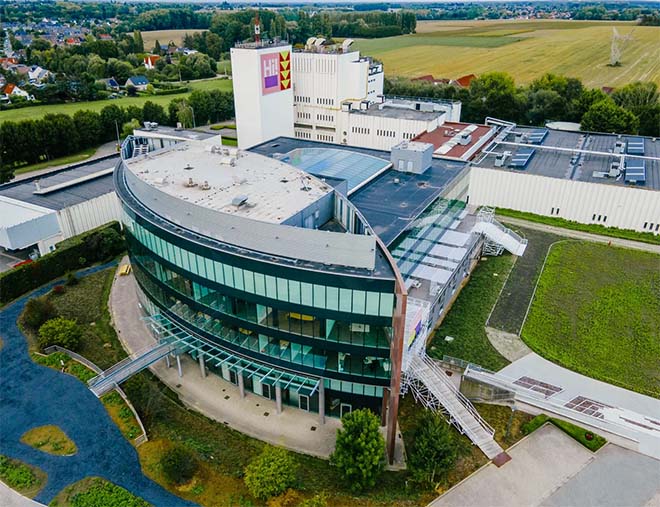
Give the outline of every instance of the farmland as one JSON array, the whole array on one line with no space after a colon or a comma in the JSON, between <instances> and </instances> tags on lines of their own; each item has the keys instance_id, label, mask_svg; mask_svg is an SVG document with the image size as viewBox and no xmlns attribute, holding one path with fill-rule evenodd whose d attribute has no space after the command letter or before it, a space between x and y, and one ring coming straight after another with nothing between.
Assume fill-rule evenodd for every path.
<instances>
[{"instance_id":1,"label":"farmland","mask_svg":"<svg viewBox=\"0 0 660 507\"><path fill-rule=\"evenodd\" d=\"M658 395L660 386L660 256L651 253L612 247L607 245L575 241L556 243L551 249L539 281L529 314L521 333L523 340L537 353L563 366L598 379L647 394Z\"/></svg>"},{"instance_id":2,"label":"farmland","mask_svg":"<svg viewBox=\"0 0 660 507\"><path fill-rule=\"evenodd\" d=\"M192 35L195 33L204 32L208 30L192 29L175 29L171 30L141 31L145 50L149 51L154 47L156 40L161 44L168 44L172 42L177 46L182 46L185 35L188 34Z\"/></svg>"},{"instance_id":3,"label":"farmland","mask_svg":"<svg viewBox=\"0 0 660 507\"><path fill-rule=\"evenodd\" d=\"M637 26L628 22L591 22L540 20L527 21L438 21L418 22L417 34L369 40L358 40L356 45L364 54L375 57L384 63L387 75L412 77L433 73L434 77L456 78L469 73L479 74L492 71L505 71L512 75L519 84L524 84L547 72L551 72L581 79L585 85L592 87L619 86L638 80L660 82L660 35L657 27ZM621 67L608 67L613 25L623 35L631 35L632 39L625 43Z\"/></svg>"},{"instance_id":4,"label":"farmland","mask_svg":"<svg viewBox=\"0 0 660 507\"><path fill-rule=\"evenodd\" d=\"M79 110L87 110L98 112L108 105L116 105L122 107L135 106L142 107L148 100L166 108L170 101L174 98L187 96L189 92L179 94L163 95L142 95L135 97L127 97L87 102L79 102L28 107L0 112L0 123L9 120L18 121L30 119L38 119L47 114L67 114L72 115ZM225 79L210 79L189 82L189 90L211 90L232 91L232 81Z\"/></svg>"}]
</instances>

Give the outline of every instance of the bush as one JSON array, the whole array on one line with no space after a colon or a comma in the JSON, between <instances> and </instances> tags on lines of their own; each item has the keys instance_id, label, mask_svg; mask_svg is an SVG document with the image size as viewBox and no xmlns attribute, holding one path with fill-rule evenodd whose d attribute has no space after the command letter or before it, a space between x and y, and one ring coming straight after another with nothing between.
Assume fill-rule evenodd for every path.
<instances>
[{"instance_id":1,"label":"bush","mask_svg":"<svg viewBox=\"0 0 660 507\"><path fill-rule=\"evenodd\" d=\"M383 469L384 461L384 440L379 429L380 422L377 416L367 409L361 409L351 412L342 418L343 429L338 430L335 450L331 456L331 463L337 467L353 491L358 492L375 485L377 478Z\"/></svg>"},{"instance_id":2,"label":"bush","mask_svg":"<svg viewBox=\"0 0 660 507\"><path fill-rule=\"evenodd\" d=\"M32 486L36 482L36 477L34 473L27 465L11 460L5 456L0 455L0 479L14 489L23 490Z\"/></svg>"},{"instance_id":3,"label":"bush","mask_svg":"<svg viewBox=\"0 0 660 507\"><path fill-rule=\"evenodd\" d=\"M95 478L89 488L73 495L69 502L72 507L139 507L149 507L149 504L143 499L133 495L125 489L101 479Z\"/></svg>"},{"instance_id":4,"label":"bush","mask_svg":"<svg viewBox=\"0 0 660 507\"><path fill-rule=\"evenodd\" d=\"M26 264L0 274L0 304L4 304L42 285L60 277L69 271L76 270L96 262L104 261L111 257L119 254L124 248L124 243L119 231L119 222L114 222L99 228L92 230L59 243L56 250L43 256L32 263Z\"/></svg>"},{"instance_id":5,"label":"bush","mask_svg":"<svg viewBox=\"0 0 660 507\"><path fill-rule=\"evenodd\" d=\"M328 507L328 493L322 492L308 499L302 501L299 505L299 507Z\"/></svg>"},{"instance_id":6,"label":"bush","mask_svg":"<svg viewBox=\"0 0 660 507\"><path fill-rule=\"evenodd\" d=\"M23 315L23 323L34 331L36 331L47 321L57 316L56 310L53 304L47 296L31 299L26 303Z\"/></svg>"},{"instance_id":7,"label":"bush","mask_svg":"<svg viewBox=\"0 0 660 507\"><path fill-rule=\"evenodd\" d=\"M39 337L38 342L41 350L53 345L57 345L71 350L75 350L79 347L82 336L82 330L78 325L75 320L71 320L59 317L46 321L39 329Z\"/></svg>"},{"instance_id":8,"label":"bush","mask_svg":"<svg viewBox=\"0 0 660 507\"><path fill-rule=\"evenodd\" d=\"M454 465L458 457L458 448L450 433L448 424L437 414L426 410L424 415L413 436L413 443L411 447L408 462L409 468L415 481L434 486Z\"/></svg>"},{"instance_id":9,"label":"bush","mask_svg":"<svg viewBox=\"0 0 660 507\"><path fill-rule=\"evenodd\" d=\"M248 489L253 496L259 499L264 500L284 493L287 489L293 485L296 477L296 465L293 459L287 451L281 448L270 446L266 446L261 454L257 457L246 467L244 481Z\"/></svg>"},{"instance_id":10,"label":"bush","mask_svg":"<svg viewBox=\"0 0 660 507\"><path fill-rule=\"evenodd\" d=\"M67 274L66 283L66 285L71 286L78 285L79 281L75 273L71 272Z\"/></svg>"},{"instance_id":11,"label":"bush","mask_svg":"<svg viewBox=\"0 0 660 507\"><path fill-rule=\"evenodd\" d=\"M198 468L198 464L191 452L182 447L174 447L165 453L160 462L163 473L167 481L176 485L181 485L189 482L193 477Z\"/></svg>"}]
</instances>

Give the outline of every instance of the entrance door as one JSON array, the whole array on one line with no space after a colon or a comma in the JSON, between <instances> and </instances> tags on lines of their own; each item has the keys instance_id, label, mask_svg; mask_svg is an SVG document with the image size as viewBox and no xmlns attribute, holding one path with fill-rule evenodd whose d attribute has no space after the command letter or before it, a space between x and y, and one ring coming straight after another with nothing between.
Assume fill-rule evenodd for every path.
<instances>
[{"instance_id":1,"label":"entrance door","mask_svg":"<svg viewBox=\"0 0 660 507\"><path fill-rule=\"evenodd\" d=\"M348 414L352 412L352 404L342 403L340 405L340 418L344 416L346 414Z\"/></svg>"},{"instance_id":2,"label":"entrance door","mask_svg":"<svg viewBox=\"0 0 660 507\"><path fill-rule=\"evenodd\" d=\"M230 382L235 385L239 384L238 383L237 377L237 373L233 370L230 369L229 372Z\"/></svg>"},{"instance_id":3,"label":"entrance door","mask_svg":"<svg viewBox=\"0 0 660 507\"><path fill-rule=\"evenodd\" d=\"M300 393L299 398L299 408L306 411L309 411L309 396Z\"/></svg>"},{"instance_id":4,"label":"entrance door","mask_svg":"<svg viewBox=\"0 0 660 507\"><path fill-rule=\"evenodd\" d=\"M265 398L272 399L273 399L274 395L274 387L268 384L262 384L262 394Z\"/></svg>"}]
</instances>

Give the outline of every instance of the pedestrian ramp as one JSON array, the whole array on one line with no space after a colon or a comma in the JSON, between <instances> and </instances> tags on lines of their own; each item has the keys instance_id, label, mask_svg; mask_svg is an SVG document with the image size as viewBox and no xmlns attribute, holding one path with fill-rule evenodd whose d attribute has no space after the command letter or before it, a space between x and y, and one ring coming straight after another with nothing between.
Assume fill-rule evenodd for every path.
<instances>
[{"instance_id":1,"label":"pedestrian ramp","mask_svg":"<svg viewBox=\"0 0 660 507\"><path fill-rule=\"evenodd\" d=\"M411 391L416 400L431 410L443 412L455 427L481 449L484 454L499 467L511 459L494 439L494 430L479 414L471 403L458 389L452 382L449 377L437 363L424 353L412 355L409 360L408 366L404 374L404 385L402 391Z\"/></svg>"}]
</instances>

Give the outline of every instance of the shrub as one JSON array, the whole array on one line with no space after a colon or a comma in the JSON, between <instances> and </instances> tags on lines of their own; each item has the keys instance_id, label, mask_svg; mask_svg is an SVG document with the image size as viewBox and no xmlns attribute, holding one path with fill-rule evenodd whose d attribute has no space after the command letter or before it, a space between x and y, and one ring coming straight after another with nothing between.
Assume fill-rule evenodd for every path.
<instances>
[{"instance_id":1,"label":"shrub","mask_svg":"<svg viewBox=\"0 0 660 507\"><path fill-rule=\"evenodd\" d=\"M73 495L69 502L72 507L110 507L114 506L129 507L149 507L149 504L143 499L133 495L125 489L101 479L95 478L89 488Z\"/></svg>"},{"instance_id":2,"label":"shrub","mask_svg":"<svg viewBox=\"0 0 660 507\"><path fill-rule=\"evenodd\" d=\"M124 249L123 239L119 233L119 222L114 222L105 226L68 239L58 244L56 250L43 256L31 263L23 265L0 274L0 304L6 303L44 284L62 276L67 272L101 261L118 254ZM113 230L115 233L107 233L106 230Z\"/></svg>"},{"instance_id":3,"label":"shrub","mask_svg":"<svg viewBox=\"0 0 660 507\"><path fill-rule=\"evenodd\" d=\"M300 503L298 507L328 507L328 493L322 492L308 499L304 500Z\"/></svg>"},{"instance_id":4,"label":"shrub","mask_svg":"<svg viewBox=\"0 0 660 507\"><path fill-rule=\"evenodd\" d=\"M23 315L23 322L33 330L37 330L47 321L55 317L56 315L56 310L53 304L47 296L31 299L26 303Z\"/></svg>"},{"instance_id":5,"label":"shrub","mask_svg":"<svg viewBox=\"0 0 660 507\"><path fill-rule=\"evenodd\" d=\"M163 473L167 481L176 485L181 485L189 482L193 477L198 468L198 464L192 453L183 447L178 446L171 449L165 453L160 462Z\"/></svg>"},{"instance_id":6,"label":"shrub","mask_svg":"<svg viewBox=\"0 0 660 507\"><path fill-rule=\"evenodd\" d=\"M415 481L433 485L453 467L458 457L458 448L449 430L448 424L438 415L427 410L413 436L413 441L408 460L409 468Z\"/></svg>"},{"instance_id":7,"label":"shrub","mask_svg":"<svg viewBox=\"0 0 660 507\"><path fill-rule=\"evenodd\" d=\"M31 487L35 483L36 478L34 473L27 465L11 460L5 456L0 455L0 479L12 488L20 490Z\"/></svg>"},{"instance_id":8,"label":"shrub","mask_svg":"<svg viewBox=\"0 0 660 507\"><path fill-rule=\"evenodd\" d=\"M361 409L351 412L342 418L343 429L338 430L335 450L331 456L331 463L336 466L354 491L358 492L375 485L378 475L382 472L384 463L384 440L379 430L379 420L377 416L367 409Z\"/></svg>"},{"instance_id":9,"label":"shrub","mask_svg":"<svg viewBox=\"0 0 660 507\"><path fill-rule=\"evenodd\" d=\"M244 479L246 486L252 495L258 499L265 500L274 496L280 495L293 485L296 475L296 465L290 454L285 450L281 448L270 446L266 446L261 454L251 461L245 470L245 475Z\"/></svg>"},{"instance_id":10,"label":"shrub","mask_svg":"<svg viewBox=\"0 0 660 507\"><path fill-rule=\"evenodd\" d=\"M82 330L78 325L75 320L71 320L59 317L46 321L39 329L39 337L38 342L40 347L43 349L53 345L57 345L72 350L78 349L82 335Z\"/></svg>"}]
</instances>

